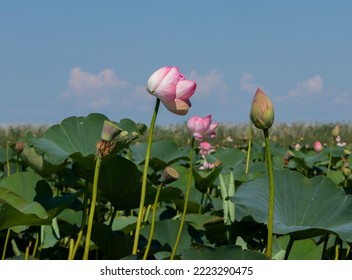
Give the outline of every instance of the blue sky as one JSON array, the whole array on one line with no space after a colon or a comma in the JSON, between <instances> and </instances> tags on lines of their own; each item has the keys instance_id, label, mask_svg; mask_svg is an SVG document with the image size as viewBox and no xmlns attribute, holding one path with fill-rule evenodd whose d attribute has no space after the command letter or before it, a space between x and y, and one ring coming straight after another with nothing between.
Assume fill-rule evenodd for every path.
<instances>
[{"instance_id":1,"label":"blue sky","mask_svg":"<svg viewBox=\"0 0 352 280\"><path fill-rule=\"evenodd\" d=\"M262 87L274 104L277 123L306 122L350 122L352 118L351 108L352 102L352 34L351 21L352 1L209 1L205 0L151 1L72 1L31 1L3 0L0 9L0 89L1 97L0 124L55 124L70 116L84 116L92 112L100 112L116 122L125 117L149 125L155 99L144 90L148 78L158 68L168 65L178 66L186 78L196 80L198 87L191 99L192 106L187 116L176 116L161 106L157 123L164 125L182 123L194 115L202 116L213 114L213 120L225 123L238 123L249 122L249 108L257 87Z\"/></svg>"}]
</instances>

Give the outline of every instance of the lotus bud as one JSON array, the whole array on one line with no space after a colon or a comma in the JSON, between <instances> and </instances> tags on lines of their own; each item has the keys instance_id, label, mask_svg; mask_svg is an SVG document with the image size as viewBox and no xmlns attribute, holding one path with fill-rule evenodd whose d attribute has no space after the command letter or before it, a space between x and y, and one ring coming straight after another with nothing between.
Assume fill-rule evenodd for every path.
<instances>
[{"instance_id":1,"label":"lotus bud","mask_svg":"<svg viewBox=\"0 0 352 280\"><path fill-rule=\"evenodd\" d=\"M351 169L349 168L351 167L345 166L343 167L342 168L342 172L345 177L349 177L352 173Z\"/></svg>"},{"instance_id":2,"label":"lotus bud","mask_svg":"<svg viewBox=\"0 0 352 280\"><path fill-rule=\"evenodd\" d=\"M250 114L250 118L252 122L257 128L262 129L268 129L272 126L274 119L274 109L271 101L267 95L259 88L258 88L252 102L251 110Z\"/></svg>"},{"instance_id":3,"label":"lotus bud","mask_svg":"<svg viewBox=\"0 0 352 280\"><path fill-rule=\"evenodd\" d=\"M24 142L22 141L18 141L17 143L16 141L15 149L18 153L22 153L24 149Z\"/></svg>"},{"instance_id":4,"label":"lotus bud","mask_svg":"<svg viewBox=\"0 0 352 280\"><path fill-rule=\"evenodd\" d=\"M340 133L340 129L339 125L336 125L332 131L332 135L335 137L338 137Z\"/></svg>"}]
</instances>

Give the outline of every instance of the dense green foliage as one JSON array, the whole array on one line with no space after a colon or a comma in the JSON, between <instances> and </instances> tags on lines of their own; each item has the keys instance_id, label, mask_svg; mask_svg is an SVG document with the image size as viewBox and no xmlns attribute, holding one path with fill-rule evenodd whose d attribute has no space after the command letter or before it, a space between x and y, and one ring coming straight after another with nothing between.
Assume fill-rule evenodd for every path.
<instances>
[{"instance_id":1,"label":"dense green foliage","mask_svg":"<svg viewBox=\"0 0 352 280\"><path fill-rule=\"evenodd\" d=\"M24 131L13 128L6 130L0 154L1 171L0 176L0 252L7 245L4 258L68 259L72 252L75 259L82 259L87 220L87 211L91 195L94 176L94 166L98 155L102 160L98 183L98 194L90 247L89 259L138 259L142 257L151 228L151 214L157 188L160 184L164 168L170 166L179 173L179 180L163 183L156 214L155 231L148 259L168 259L174 244L184 203L184 197L190 167L193 172L185 226L177 249L177 259L265 259L267 226L268 184L262 133L255 128L247 172L246 165L248 146L248 125L219 126L216 139L211 141L215 150L203 158L196 144L193 165L189 165L190 135L183 125L167 128L157 127L151 152L143 226L137 255L132 255L133 234L136 226L142 173L147 145L145 126L126 119L113 123L122 130L110 146L100 140L105 115L91 114L86 117L72 117L45 129L26 127ZM273 259L351 259L350 247L352 240L351 160L349 154L350 126L340 124L340 136L347 143L344 147L336 144L331 132L336 124L314 125L295 124L274 126L270 131L272 157L276 190L275 194ZM311 147L316 139L327 144L319 153ZM216 164L210 168L204 168L204 160ZM22 145L14 145L21 139Z\"/></svg>"},{"instance_id":2,"label":"dense green foliage","mask_svg":"<svg viewBox=\"0 0 352 280\"><path fill-rule=\"evenodd\" d=\"M275 122L271 130L271 134L273 142L278 142L285 147L299 143L312 146L314 142L318 140L328 145L331 137L331 131L337 123L295 123L285 124L287 123L277 124ZM248 124L244 123L238 124L220 124L217 130L217 138L212 141L213 145L226 146L234 146L246 144L248 141ZM11 145L20 139L25 138L28 132L30 132L38 137L42 136L44 132L50 125L18 125L0 126L0 147L5 147L7 140ZM155 141L168 139L173 141L179 145L185 145L189 144L190 138L185 124L179 124L177 125L163 126L157 125L154 132L154 137ZM352 124L346 123L340 123L340 129L343 140L348 143L352 143ZM254 138L258 140L262 140L262 133L258 130L254 130ZM139 138L138 141L145 142L148 134L147 132Z\"/></svg>"}]
</instances>

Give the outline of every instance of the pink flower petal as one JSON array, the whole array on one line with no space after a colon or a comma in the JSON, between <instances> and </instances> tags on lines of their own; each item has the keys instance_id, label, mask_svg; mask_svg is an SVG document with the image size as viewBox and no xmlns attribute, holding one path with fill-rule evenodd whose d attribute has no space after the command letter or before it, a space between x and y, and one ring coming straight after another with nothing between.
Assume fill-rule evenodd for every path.
<instances>
[{"instance_id":1,"label":"pink flower petal","mask_svg":"<svg viewBox=\"0 0 352 280\"><path fill-rule=\"evenodd\" d=\"M176 100L161 100L166 108L170 111L176 114L181 115L186 115L188 111L190 106L185 102L184 101L179 99L174 99Z\"/></svg>"},{"instance_id":2,"label":"pink flower petal","mask_svg":"<svg viewBox=\"0 0 352 280\"><path fill-rule=\"evenodd\" d=\"M194 93L196 89L196 84L194 81L190 80L182 80L180 81L179 81L176 87L176 98L184 100L188 100Z\"/></svg>"},{"instance_id":3,"label":"pink flower petal","mask_svg":"<svg viewBox=\"0 0 352 280\"><path fill-rule=\"evenodd\" d=\"M153 94L164 78L169 72L170 71L172 67L168 66L167 66L159 69L152 74L148 80L147 85L147 89L149 93Z\"/></svg>"}]
</instances>

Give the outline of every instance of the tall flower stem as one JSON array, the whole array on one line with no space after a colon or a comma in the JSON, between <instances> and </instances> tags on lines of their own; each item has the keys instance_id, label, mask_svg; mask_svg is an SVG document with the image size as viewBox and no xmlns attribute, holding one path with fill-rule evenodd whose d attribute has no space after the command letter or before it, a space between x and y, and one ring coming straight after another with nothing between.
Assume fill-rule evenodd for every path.
<instances>
[{"instance_id":1,"label":"tall flower stem","mask_svg":"<svg viewBox=\"0 0 352 280\"><path fill-rule=\"evenodd\" d=\"M250 122L249 130L249 134L248 147L247 152L246 167L245 172L247 175L249 168L249 164L251 151L252 139L252 126L253 126L252 122Z\"/></svg>"},{"instance_id":2,"label":"tall flower stem","mask_svg":"<svg viewBox=\"0 0 352 280\"><path fill-rule=\"evenodd\" d=\"M143 209L145 201L146 193L147 178L148 172L151 149L153 138L153 133L156 120L160 103L160 99L157 98L156 101L154 111L151 122L149 132L147 148L145 160L144 167L142 182L141 193L139 209L136 228L134 239L133 249L132 254L136 254L137 252L141 227L143 216Z\"/></svg>"},{"instance_id":3,"label":"tall flower stem","mask_svg":"<svg viewBox=\"0 0 352 280\"><path fill-rule=\"evenodd\" d=\"M271 155L270 148L270 142L268 129L263 129L265 140L266 159L268 172L269 180L269 197L268 218L268 226L267 247L267 251L266 253L269 258L273 257L272 256L272 249L273 231L273 227L274 205L274 182L273 171Z\"/></svg>"},{"instance_id":4,"label":"tall flower stem","mask_svg":"<svg viewBox=\"0 0 352 280\"><path fill-rule=\"evenodd\" d=\"M177 250L178 244L180 240L184 224L186 215L188 202L190 190L191 183L192 179L193 159L193 150L195 138L193 137L192 137L190 153L190 159L189 166L190 164L189 170L189 174L187 188L185 196L185 200L184 204L183 213L182 213L180 225L178 233L172 252L170 259L173 260Z\"/></svg>"},{"instance_id":5,"label":"tall flower stem","mask_svg":"<svg viewBox=\"0 0 352 280\"><path fill-rule=\"evenodd\" d=\"M89 214L87 231L86 236L84 253L83 258L83 260L88 260L89 248L91 236L93 221L94 217L95 207L97 196L97 191L99 175L101 161L100 157L97 157L96 161L96 165L95 167L93 185L91 202L90 203L90 210Z\"/></svg>"},{"instance_id":6,"label":"tall flower stem","mask_svg":"<svg viewBox=\"0 0 352 280\"><path fill-rule=\"evenodd\" d=\"M332 159L332 155L334 143L334 140L332 140L330 141L330 145L329 160L327 172L327 175L328 177L331 169Z\"/></svg>"},{"instance_id":7,"label":"tall flower stem","mask_svg":"<svg viewBox=\"0 0 352 280\"><path fill-rule=\"evenodd\" d=\"M155 226L155 219L157 207L158 202L161 189L162 189L163 184L160 184L158 187L154 202L152 214L152 218L150 232L148 241L144 254L143 260L145 260L147 259L151 244L154 232Z\"/></svg>"}]
</instances>

